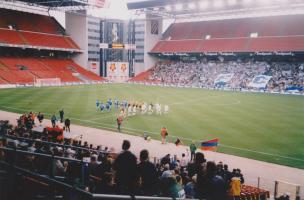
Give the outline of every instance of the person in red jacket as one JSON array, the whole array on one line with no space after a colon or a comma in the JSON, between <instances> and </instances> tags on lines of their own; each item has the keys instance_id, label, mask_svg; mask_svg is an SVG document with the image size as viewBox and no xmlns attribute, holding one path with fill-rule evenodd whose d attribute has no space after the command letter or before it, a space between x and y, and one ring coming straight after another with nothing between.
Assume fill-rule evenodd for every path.
<instances>
[{"instance_id":1,"label":"person in red jacket","mask_svg":"<svg viewBox=\"0 0 304 200\"><path fill-rule=\"evenodd\" d=\"M162 144L165 144L166 142L166 137L168 136L168 132L166 128L167 127L163 127L161 130Z\"/></svg>"},{"instance_id":2,"label":"person in red jacket","mask_svg":"<svg viewBox=\"0 0 304 200\"><path fill-rule=\"evenodd\" d=\"M117 128L120 133L121 131L121 125L123 121L123 117L122 116L118 116L117 121Z\"/></svg>"}]
</instances>

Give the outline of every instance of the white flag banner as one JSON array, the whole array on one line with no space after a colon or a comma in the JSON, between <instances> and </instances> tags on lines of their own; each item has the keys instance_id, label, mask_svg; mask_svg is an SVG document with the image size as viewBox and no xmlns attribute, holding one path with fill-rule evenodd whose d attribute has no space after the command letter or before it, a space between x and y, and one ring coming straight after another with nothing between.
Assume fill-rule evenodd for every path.
<instances>
[{"instance_id":1,"label":"white flag banner","mask_svg":"<svg viewBox=\"0 0 304 200\"><path fill-rule=\"evenodd\" d=\"M227 84L229 82L230 82L234 75L234 73L229 73L225 74L222 74L218 75L214 82L214 84L220 84L218 83Z\"/></svg>"},{"instance_id":2,"label":"white flag banner","mask_svg":"<svg viewBox=\"0 0 304 200\"><path fill-rule=\"evenodd\" d=\"M256 75L250 83L249 82L249 87L258 88L265 88L267 85L269 81L272 77L273 76L261 75L257 75L257 77Z\"/></svg>"}]
</instances>

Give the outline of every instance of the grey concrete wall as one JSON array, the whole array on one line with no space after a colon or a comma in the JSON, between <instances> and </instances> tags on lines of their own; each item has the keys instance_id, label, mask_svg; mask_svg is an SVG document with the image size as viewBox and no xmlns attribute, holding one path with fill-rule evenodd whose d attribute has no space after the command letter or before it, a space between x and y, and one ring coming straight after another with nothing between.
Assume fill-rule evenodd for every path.
<instances>
[{"instance_id":1,"label":"grey concrete wall","mask_svg":"<svg viewBox=\"0 0 304 200\"><path fill-rule=\"evenodd\" d=\"M80 48L80 49L84 51L83 53L77 54L73 56L73 60L78 64L85 68L86 69L88 69L88 35L87 20L85 15L81 15L73 13L66 13L66 21L65 19L66 27L66 33L71 36L71 37L76 43Z\"/></svg>"},{"instance_id":2,"label":"grey concrete wall","mask_svg":"<svg viewBox=\"0 0 304 200\"><path fill-rule=\"evenodd\" d=\"M155 16L147 15L146 18L145 35L144 62L144 67L143 71L145 71L152 67L157 63L158 59L155 57L148 54L148 51L149 53L160 39L161 39L163 30L162 32L163 23L162 19L159 19L158 22L158 34L152 34L151 31L151 22L150 18L155 18Z\"/></svg>"}]
</instances>

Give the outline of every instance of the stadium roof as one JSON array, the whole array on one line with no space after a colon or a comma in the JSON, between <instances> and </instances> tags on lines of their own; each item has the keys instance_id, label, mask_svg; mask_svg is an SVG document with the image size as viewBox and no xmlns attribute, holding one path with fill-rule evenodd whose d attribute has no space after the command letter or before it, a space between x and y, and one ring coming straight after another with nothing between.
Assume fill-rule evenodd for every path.
<instances>
[{"instance_id":1,"label":"stadium roof","mask_svg":"<svg viewBox=\"0 0 304 200\"><path fill-rule=\"evenodd\" d=\"M175 18L186 18L200 16L208 14L217 15L221 15L227 13L237 13L260 12L262 11L267 12L271 11L284 12L288 11L293 14L294 9L301 10L304 14L304 4L303 0L129 0L127 4L129 10L136 10L137 13L142 14L152 14L156 16Z\"/></svg>"},{"instance_id":2,"label":"stadium roof","mask_svg":"<svg viewBox=\"0 0 304 200\"><path fill-rule=\"evenodd\" d=\"M35 5L35 4L37 5L49 7L56 7L73 6L84 6L88 4L88 0L18 0L29 4Z\"/></svg>"}]
</instances>

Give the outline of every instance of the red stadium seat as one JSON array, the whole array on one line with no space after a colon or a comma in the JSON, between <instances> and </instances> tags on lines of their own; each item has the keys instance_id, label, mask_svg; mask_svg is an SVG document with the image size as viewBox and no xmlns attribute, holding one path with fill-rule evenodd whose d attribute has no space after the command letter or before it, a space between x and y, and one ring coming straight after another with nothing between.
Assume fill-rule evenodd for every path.
<instances>
[{"instance_id":1,"label":"red stadium seat","mask_svg":"<svg viewBox=\"0 0 304 200\"><path fill-rule=\"evenodd\" d=\"M241 52L282 51L304 51L304 24L303 15L290 16L278 16L236 19L217 20L197 22L188 22L172 24L164 34L164 39L158 42L150 52L154 53L199 52ZM250 37L252 33L257 33L257 37L255 38ZM210 39L206 39L207 35L209 35Z\"/></svg>"},{"instance_id":2,"label":"red stadium seat","mask_svg":"<svg viewBox=\"0 0 304 200\"><path fill-rule=\"evenodd\" d=\"M76 76L74 76L74 73L78 73L86 78L91 81L100 81L105 80L93 73L86 70L69 59L47 59L27 58L5 57L0 57L0 77L1 83L24 84L26 83L31 84L34 82L35 78L60 78L62 82L83 82Z\"/></svg>"}]
</instances>

